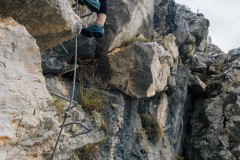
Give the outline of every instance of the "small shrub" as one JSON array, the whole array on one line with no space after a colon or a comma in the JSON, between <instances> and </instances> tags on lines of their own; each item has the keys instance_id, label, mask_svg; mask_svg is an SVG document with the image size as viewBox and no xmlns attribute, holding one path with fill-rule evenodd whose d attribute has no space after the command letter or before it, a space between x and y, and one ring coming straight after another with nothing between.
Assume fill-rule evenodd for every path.
<instances>
[{"instance_id":1,"label":"small shrub","mask_svg":"<svg viewBox=\"0 0 240 160\"><path fill-rule=\"evenodd\" d=\"M88 88L84 88L82 87L84 86L80 87L80 104L84 110L90 111L97 110L101 109L101 108L103 105L106 99L106 96L96 88L92 87Z\"/></svg>"},{"instance_id":2,"label":"small shrub","mask_svg":"<svg viewBox=\"0 0 240 160\"><path fill-rule=\"evenodd\" d=\"M132 38L127 40L122 43L121 47L125 47L135 42L139 42L146 43L150 42L150 40L146 38L142 37L137 37L139 38Z\"/></svg>"},{"instance_id":3,"label":"small shrub","mask_svg":"<svg viewBox=\"0 0 240 160\"><path fill-rule=\"evenodd\" d=\"M237 145L240 145L240 138L237 134L236 136L233 132L230 132L229 135L229 140L233 142Z\"/></svg>"},{"instance_id":4,"label":"small shrub","mask_svg":"<svg viewBox=\"0 0 240 160\"><path fill-rule=\"evenodd\" d=\"M136 136L138 140L140 140L144 139L145 134L145 130L143 129L138 129L136 132Z\"/></svg>"},{"instance_id":5,"label":"small shrub","mask_svg":"<svg viewBox=\"0 0 240 160\"><path fill-rule=\"evenodd\" d=\"M101 114L101 113L98 112L94 110L95 111L90 112L92 113L93 123L98 129L101 129L105 131L106 133L107 131L107 124L103 118Z\"/></svg>"},{"instance_id":6,"label":"small shrub","mask_svg":"<svg viewBox=\"0 0 240 160\"><path fill-rule=\"evenodd\" d=\"M221 71L225 66L225 64L220 62L216 62L218 63L214 63L213 65L217 71Z\"/></svg>"},{"instance_id":7,"label":"small shrub","mask_svg":"<svg viewBox=\"0 0 240 160\"><path fill-rule=\"evenodd\" d=\"M99 145L94 143L89 143L77 151L78 157L83 160L89 160L93 159L93 154L97 152L98 150L99 152Z\"/></svg>"},{"instance_id":8,"label":"small shrub","mask_svg":"<svg viewBox=\"0 0 240 160\"><path fill-rule=\"evenodd\" d=\"M60 99L54 101L54 105L56 109L57 114L58 114L64 111L64 107L66 107L62 100L58 100Z\"/></svg>"},{"instance_id":9,"label":"small shrub","mask_svg":"<svg viewBox=\"0 0 240 160\"><path fill-rule=\"evenodd\" d=\"M177 160L184 160L185 158L181 156L178 156Z\"/></svg>"},{"instance_id":10,"label":"small shrub","mask_svg":"<svg viewBox=\"0 0 240 160\"><path fill-rule=\"evenodd\" d=\"M89 111L98 110L102 108L107 97L105 93L102 91L107 89L106 83L103 82L98 78L93 75L90 76L86 74L81 73L79 76L80 88L79 87L80 95L79 104L81 105L84 110Z\"/></svg>"},{"instance_id":11,"label":"small shrub","mask_svg":"<svg viewBox=\"0 0 240 160\"><path fill-rule=\"evenodd\" d=\"M80 160L90 160L95 159L94 156L94 154L100 151L101 147L106 140L107 139L103 139L102 141L95 143L89 143L85 145L85 146L78 149L74 152Z\"/></svg>"},{"instance_id":12,"label":"small shrub","mask_svg":"<svg viewBox=\"0 0 240 160\"><path fill-rule=\"evenodd\" d=\"M144 146L143 150L142 150L144 154L147 154L151 152L151 150L149 146Z\"/></svg>"},{"instance_id":13,"label":"small shrub","mask_svg":"<svg viewBox=\"0 0 240 160\"><path fill-rule=\"evenodd\" d=\"M227 127L223 128L223 130L221 132L222 135L227 134L227 135L230 134L231 131L229 127Z\"/></svg>"},{"instance_id":14,"label":"small shrub","mask_svg":"<svg viewBox=\"0 0 240 160\"><path fill-rule=\"evenodd\" d=\"M164 132L163 134L163 128L159 122L158 123L157 118L146 114L142 114L144 115L141 115L142 125L149 140L153 142L158 142L162 140L163 136Z\"/></svg>"},{"instance_id":15,"label":"small shrub","mask_svg":"<svg viewBox=\"0 0 240 160\"><path fill-rule=\"evenodd\" d=\"M240 85L240 80L237 80L233 81L233 86L236 87Z\"/></svg>"},{"instance_id":16,"label":"small shrub","mask_svg":"<svg viewBox=\"0 0 240 160\"><path fill-rule=\"evenodd\" d=\"M71 155L70 160L78 160L78 156L73 152Z\"/></svg>"},{"instance_id":17,"label":"small shrub","mask_svg":"<svg viewBox=\"0 0 240 160\"><path fill-rule=\"evenodd\" d=\"M234 134L231 128L227 127L223 129L221 133L223 134L221 135L228 135L229 139L229 141L230 141L236 144L236 145L240 145L240 137L238 135Z\"/></svg>"}]
</instances>

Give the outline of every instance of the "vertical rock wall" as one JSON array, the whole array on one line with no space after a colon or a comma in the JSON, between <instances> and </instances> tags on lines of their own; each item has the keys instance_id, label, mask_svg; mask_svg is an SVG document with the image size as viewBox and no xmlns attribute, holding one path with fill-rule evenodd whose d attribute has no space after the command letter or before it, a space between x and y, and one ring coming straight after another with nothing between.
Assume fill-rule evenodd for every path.
<instances>
[{"instance_id":1,"label":"vertical rock wall","mask_svg":"<svg viewBox=\"0 0 240 160\"><path fill-rule=\"evenodd\" d=\"M41 72L41 65L40 52L35 40L27 31L24 26L19 24L11 18L1 18L0 22L0 96L0 155L1 159L43 159L44 154L50 154L54 140L54 131L56 131L58 123L54 117L52 99L45 86L45 80Z\"/></svg>"}]
</instances>

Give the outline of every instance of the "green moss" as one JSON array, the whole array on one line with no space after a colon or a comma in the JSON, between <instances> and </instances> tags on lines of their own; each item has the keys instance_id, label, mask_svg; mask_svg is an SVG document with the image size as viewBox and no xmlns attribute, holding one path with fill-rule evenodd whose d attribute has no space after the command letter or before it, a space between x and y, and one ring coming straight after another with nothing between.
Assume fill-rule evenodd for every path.
<instances>
[{"instance_id":1,"label":"green moss","mask_svg":"<svg viewBox=\"0 0 240 160\"><path fill-rule=\"evenodd\" d=\"M159 123L156 117L151 116L146 114L142 114L144 115L141 115L142 125L149 140L153 142L158 142L162 140L163 136L164 132L163 134L163 128Z\"/></svg>"},{"instance_id":2,"label":"green moss","mask_svg":"<svg viewBox=\"0 0 240 160\"><path fill-rule=\"evenodd\" d=\"M150 42L150 39L149 39L142 37L140 38L132 38L127 40L122 43L121 47L125 47L135 42L139 42L146 43Z\"/></svg>"}]
</instances>

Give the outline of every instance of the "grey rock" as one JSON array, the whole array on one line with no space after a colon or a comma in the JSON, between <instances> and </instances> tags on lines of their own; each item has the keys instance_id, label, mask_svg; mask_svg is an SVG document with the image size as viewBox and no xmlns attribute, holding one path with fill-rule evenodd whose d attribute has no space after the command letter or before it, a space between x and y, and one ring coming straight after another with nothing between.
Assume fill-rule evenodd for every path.
<instances>
[{"instance_id":1,"label":"grey rock","mask_svg":"<svg viewBox=\"0 0 240 160\"><path fill-rule=\"evenodd\" d=\"M179 33L180 33L178 37L180 44L189 44L187 38L190 37L192 42L194 40L196 44L196 49L203 52L207 46L206 45L208 33L209 21L206 19L205 19L203 15L193 13L190 9L185 6L182 6L178 4L176 6L176 17L175 24L179 24L183 23L186 25L179 25L180 29ZM192 37L191 39L191 35L195 37L195 41ZM184 39L182 40L180 39L181 35ZM186 22L188 27L183 27L187 25L185 24ZM182 34L181 32L182 30Z\"/></svg>"},{"instance_id":2,"label":"grey rock","mask_svg":"<svg viewBox=\"0 0 240 160\"><path fill-rule=\"evenodd\" d=\"M212 62L214 62L210 65L209 70L209 72L216 73L221 73L228 67L227 64L227 55L225 54L218 54L216 59L215 56L210 56L212 55L210 54L208 54L210 59L212 57Z\"/></svg>"},{"instance_id":3,"label":"grey rock","mask_svg":"<svg viewBox=\"0 0 240 160\"><path fill-rule=\"evenodd\" d=\"M182 16L177 14L177 16L175 18L176 30L172 33L175 35L176 39L176 43L180 48L184 43L185 45L186 39L187 41L190 35L189 26L186 20L185 20L181 17Z\"/></svg>"},{"instance_id":4,"label":"grey rock","mask_svg":"<svg viewBox=\"0 0 240 160\"><path fill-rule=\"evenodd\" d=\"M43 73L44 75L51 74L55 75L59 73L63 68L64 66L63 62L57 59L59 58L56 58L60 56L59 54L52 51L52 50L48 50L44 52L43 51L41 55L42 59L42 65Z\"/></svg>"},{"instance_id":5,"label":"grey rock","mask_svg":"<svg viewBox=\"0 0 240 160\"><path fill-rule=\"evenodd\" d=\"M74 38L70 40L63 43L62 44L55 47L42 52L41 51L42 59L42 63L43 73L47 75L52 74L50 75L55 75L59 73L66 65L73 65L73 60L76 49L76 39ZM78 59L93 59L95 55L96 45L97 47L96 40L93 38L87 38L79 34L78 38L77 49Z\"/></svg>"},{"instance_id":6,"label":"grey rock","mask_svg":"<svg viewBox=\"0 0 240 160\"><path fill-rule=\"evenodd\" d=\"M198 17L198 18L191 21L190 24L190 32L196 39L196 44L199 46L202 42L203 41L207 39L208 31L208 29L209 25L210 25L208 20L203 17Z\"/></svg>"},{"instance_id":7,"label":"grey rock","mask_svg":"<svg viewBox=\"0 0 240 160\"><path fill-rule=\"evenodd\" d=\"M213 57L219 56L217 55L220 54L222 52L220 48L216 45L211 43L208 43L206 49L206 51L205 52L214 54L213 55Z\"/></svg>"},{"instance_id":8,"label":"grey rock","mask_svg":"<svg viewBox=\"0 0 240 160\"><path fill-rule=\"evenodd\" d=\"M175 29L175 21L174 23L175 15L175 2L172 0L167 1L161 0L155 0L154 9L154 28L160 30L162 35L167 35L165 34L172 33Z\"/></svg>"},{"instance_id":9,"label":"grey rock","mask_svg":"<svg viewBox=\"0 0 240 160\"><path fill-rule=\"evenodd\" d=\"M191 33L184 44L187 44L185 45L190 44L194 44L196 41L196 39Z\"/></svg>"},{"instance_id":10,"label":"grey rock","mask_svg":"<svg viewBox=\"0 0 240 160\"><path fill-rule=\"evenodd\" d=\"M235 68L240 69L240 55L239 58L233 61L231 65L232 68Z\"/></svg>"},{"instance_id":11,"label":"grey rock","mask_svg":"<svg viewBox=\"0 0 240 160\"><path fill-rule=\"evenodd\" d=\"M191 75L189 80L189 84L188 84L191 89L192 89L194 93L199 94L201 94L205 92L206 84L200 80L197 76L193 75Z\"/></svg>"},{"instance_id":12,"label":"grey rock","mask_svg":"<svg viewBox=\"0 0 240 160\"><path fill-rule=\"evenodd\" d=\"M189 68L193 71L201 73L206 73L208 67L211 65L212 61L206 53L202 52L197 52L193 57L191 65L191 68Z\"/></svg>"},{"instance_id":13,"label":"grey rock","mask_svg":"<svg viewBox=\"0 0 240 160\"><path fill-rule=\"evenodd\" d=\"M240 56L240 48L238 48L230 50L228 54L229 58L228 58L230 62L239 58Z\"/></svg>"}]
</instances>

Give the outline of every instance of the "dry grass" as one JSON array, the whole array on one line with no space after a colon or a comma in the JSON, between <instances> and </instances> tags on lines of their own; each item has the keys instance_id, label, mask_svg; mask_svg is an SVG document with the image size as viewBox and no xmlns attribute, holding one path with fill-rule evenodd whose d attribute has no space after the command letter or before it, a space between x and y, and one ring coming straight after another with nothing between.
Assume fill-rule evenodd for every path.
<instances>
[{"instance_id":1,"label":"dry grass","mask_svg":"<svg viewBox=\"0 0 240 160\"><path fill-rule=\"evenodd\" d=\"M64 109L65 105L63 101L59 99L58 99L54 101L54 105L56 109L56 113L58 114L64 111Z\"/></svg>"},{"instance_id":2,"label":"dry grass","mask_svg":"<svg viewBox=\"0 0 240 160\"><path fill-rule=\"evenodd\" d=\"M149 140L153 142L158 142L162 140L164 133L162 125L158 122L157 118L146 114L142 114L144 115L141 115L142 125Z\"/></svg>"},{"instance_id":3,"label":"dry grass","mask_svg":"<svg viewBox=\"0 0 240 160\"><path fill-rule=\"evenodd\" d=\"M213 65L217 71L221 71L225 66L225 64L220 62L215 62Z\"/></svg>"},{"instance_id":4,"label":"dry grass","mask_svg":"<svg viewBox=\"0 0 240 160\"><path fill-rule=\"evenodd\" d=\"M145 136L145 130L143 129L137 129L136 134L136 138L139 140L143 140Z\"/></svg>"},{"instance_id":5,"label":"dry grass","mask_svg":"<svg viewBox=\"0 0 240 160\"><path fill-rule=\"evenodd\" d=\"M103 107L103 106L106 98L107 97L95 88L91 88L93 87L89 88L84 88L86 89L82 88L80 91L80 102L79 100L81 107L82 105L83 109L88 111L99 110Z\"/></svg>"},{"instance_id":6,"label":"dry grass","mask_svg":"<svg viewBox=\"0 0 240 160\"><path fill-rule=\"evenodd\" d=\"M127 40L122 43L121 47L125 47L135 42L139 42L146 43L150 42L150 39L148 39L143 37L139 37L137 38L132 38Z\"/></svg>"},{"instance_id":7,"label":"dry grass","mask_svg":"<svg viewBox=\"0 0 240 160\"><path fill-rule=\"evenodd\" d=\"M106 90L106 83L104 83L99 79L101 78L96 78L94 75L90 76L85 75L81 75L79 76L80 88L80 96L79 103L82 107L85 110L90 112L91 111L98 110L102 109L107 98L106 94L103 93L103 90Z\"/></svg>"},{"instance_id":8,"label":"dry grass","mask_svg":"<svg viewBox=\"0 0 240 160\"><path fill-rule=\"evenodd\" d=\"M100 151L101 147L106 140L106 138L101 141L96 143L89 143L87 144L83 147L76 150L74 151L76 152L74 152L76 156L75 157L79 158L81 160L92 160L96 158L94 157L96 153Z\"/></svg>"},{"instance_id":9,"label":"dry grass","mask_svg":"<svg viewBox=\"0 0 240 160\"><path fill-rule=\"evenodd\" d=\"M233 86L236 87L240 86L240 80L237 80L233 81Z\"/></svg>"}]
</instances>

